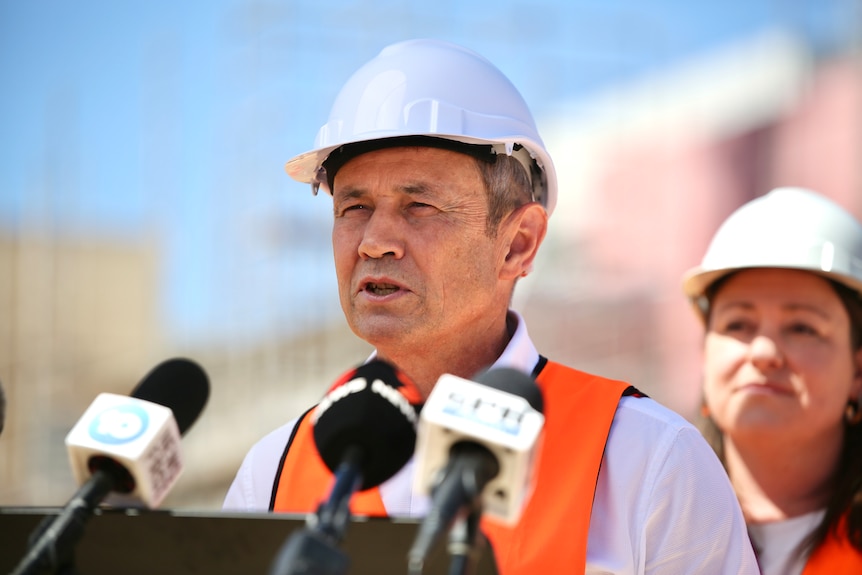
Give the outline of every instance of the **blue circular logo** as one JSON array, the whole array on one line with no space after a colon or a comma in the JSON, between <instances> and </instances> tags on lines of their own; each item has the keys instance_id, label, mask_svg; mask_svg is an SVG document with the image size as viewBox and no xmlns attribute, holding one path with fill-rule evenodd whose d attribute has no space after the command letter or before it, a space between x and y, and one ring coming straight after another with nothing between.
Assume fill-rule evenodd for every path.
<instances>
[{"instance_id":1,"label":"blue circular logo","mask_svg":"<svg viewBox=\"0 0 862 575\"><path fill-rule=\"evenodd\" d=\"M116 445L127 443L133 441L139 437L147 430L149 419L147 412L139 406L134 404L127 404L111 407L99 413L89 426L89 435L95 440L102 443Z\"/></svg>"}]
</instances>

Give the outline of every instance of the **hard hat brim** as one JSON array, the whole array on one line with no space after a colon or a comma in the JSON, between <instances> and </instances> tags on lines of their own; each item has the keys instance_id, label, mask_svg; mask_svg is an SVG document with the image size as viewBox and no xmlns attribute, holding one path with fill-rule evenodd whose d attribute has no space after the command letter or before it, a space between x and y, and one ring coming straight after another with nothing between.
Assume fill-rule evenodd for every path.
<instances>
[{"instance_id":1,"label":"hard hat brim","mask_svg":"<svg viewBox=\"0 0 862 575\"><path fill-rule=\"evenodd\" d=\"M756 269L780 269L807 272L839 283L855 291L860 298L862 298L862 282L856 278L842 273L813 269L809 267L782 265L773 266L767 265L750 265L752 266L731 267L712 269L706 269L700 266L689 269L683 276L682 287L684 293L696 308L703 314L704 310L702 299L711 285L728 275L735 272Z\"/></svg>"},{"instance_id":2,"label":"hard hat brim","mask_svg":"<svg viewBox=\"0 0 862 575\"><path fill-rule=\"evenodd\" d=\"M551 158L545 150L543 144L518 136L494 138L493 140L467 137L460 135L417 133L411 135L446 139L468 144L493 146L510 142L522 145L534 159L543 173L542 194L540 200L549 216L553 211L556 203L557 185L556 175ZM316 192L316 186L321 184L320 177L321 169L325 161L333 151L342 146L375 140L392 139L405 137L403 133L394 131L390 133L378 133L372 138L363 138L328 146L318 148L299 154L286 162L284 168L288 175L293 179L301 183L311 184Z\"/></svg>"}]
</instances>

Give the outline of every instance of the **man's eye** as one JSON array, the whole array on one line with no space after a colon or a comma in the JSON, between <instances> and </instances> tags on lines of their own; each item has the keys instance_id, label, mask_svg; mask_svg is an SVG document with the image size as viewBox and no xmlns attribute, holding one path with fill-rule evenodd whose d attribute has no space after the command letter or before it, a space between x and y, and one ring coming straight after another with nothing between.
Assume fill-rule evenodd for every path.
<instances>
[{"instance_id":1,"label":"man's eye","mask_svg":"<svg viewBox=\"0 0 862 575\"><path fill-rule=\"evenodd\" d=\"M409 207L412 209L419 209L417 210L426 209L435 209L433 208L435 207L430 204L419 202L412 202Z\"/></svg>"},{"instance_id":2,"label":"man's eye","mask_svg":"<svg viewBox=\"0 0 862 575\"><path fill-rule=\"evenodd\" d=\"M341 207L339 211L339 215L344 215L351 212L356 213L367 209L366 205L360 204L352 204L346 205Z\"/></svg>"}]
</instances>

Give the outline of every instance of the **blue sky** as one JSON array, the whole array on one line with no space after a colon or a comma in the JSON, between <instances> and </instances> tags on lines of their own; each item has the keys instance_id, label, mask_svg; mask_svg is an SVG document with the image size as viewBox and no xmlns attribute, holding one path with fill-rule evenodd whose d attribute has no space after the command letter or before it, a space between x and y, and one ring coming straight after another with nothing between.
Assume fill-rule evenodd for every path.
<instances>
[{"instance_id":1,"label":"blue sky","mask_svg":"<svg viewBox=\"0 0 862 575\"><path fill-rule=\"evenodd\" d=\"M160 292L167 335L187 342L266 334L303 323L312 309L337 309L328 240L329 205L326 197L312 198L306 187L290 180L281 169L286 159L309 148L342 81L386 44L411 37L438 37L467 45L494 61L520 89L537 115L618 82L673 64L678 59L778 26L797 32L823 48L842 41L862 15L860 0L730 0L718 2L580 0L469 2L324 1L258 2L231 0L130 2L117 0L0 1L0 230L49 229L60 238L81 235L112 241L157 242L165 255Z\"/></svg>"}]
</instances>

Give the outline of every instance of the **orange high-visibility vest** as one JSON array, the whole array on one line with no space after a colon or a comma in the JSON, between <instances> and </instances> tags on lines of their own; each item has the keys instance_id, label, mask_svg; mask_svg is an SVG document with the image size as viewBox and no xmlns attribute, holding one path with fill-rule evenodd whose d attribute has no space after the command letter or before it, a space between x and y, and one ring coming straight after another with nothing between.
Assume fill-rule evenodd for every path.
<instances>
[{"instance_id":1,"label":"orange high-visibility vest","mask_svg":"<svg viewBox=\"0 0 862 575\"><path fill-rule=\"evenodd\" d=\"M803 570L802 575L827 575L850 574L862 574L862 553L852 545L847 538L846 525L846 514L839 522L836 532L830 531L826 538L818 547L814 549Z\"/></svg>"},{"instance_id":2,"label":"orange high-visibility vest","mask_svg":"<svg viewBox=\"0 0 862 575\"><path fill-rule=\"evenodd\" d=\"M499 571L503 575L550 573L559 572L562 565L567 572L583 572L586 564L586 550L590 518L596 483L608 434L619 399L624 394L637 394L636 390L624 382L607 379L575 370L542 358L536 369L536 380L543 393L545 419L542 448L536 465L534 490L517 525L509 526L487 518L482 519L481 528L491 544ZM327 496L333 482L333 476L317 454L308 417L303 416L297 425L285 451L275 482L271 510L279 512L312 513ZM375 516L387 516L379 490L374 488L355 494L349 503L352 514Z\"/></svg>"}]
</instances>

